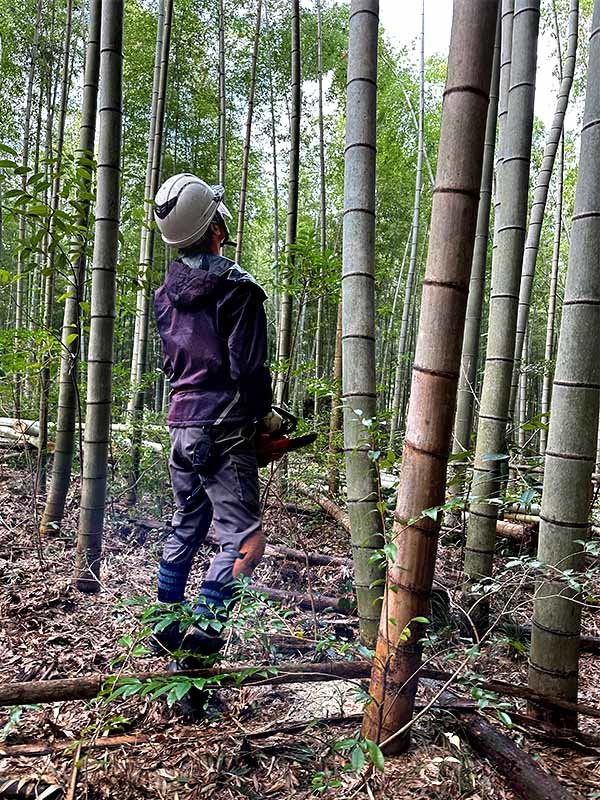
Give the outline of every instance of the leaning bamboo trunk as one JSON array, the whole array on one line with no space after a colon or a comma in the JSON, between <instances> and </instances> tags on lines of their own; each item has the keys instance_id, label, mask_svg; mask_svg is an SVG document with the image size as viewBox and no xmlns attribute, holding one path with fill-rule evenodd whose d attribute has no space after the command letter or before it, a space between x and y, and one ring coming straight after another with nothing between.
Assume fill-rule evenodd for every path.
<instances>
[{"instance_id":1,"label":"leaning bamboo trunk","mask_svg":"<svg viewBox=\"0 0 600 800\"><path fill-rule=\"evenodd\" d=\"M48 237L48 248L45 267L43 326L45 334L49 336L52 330L56 276L56 255L59 245L59 236L56 222L59 209L62 178L63 149L69 90L69 74L73 6L72 0L68 0L66 11L61 87L61 96L58 120L55 161L52 166L53 180L52 189L51 212ZM44 493L46 489L47 467L48 417L51 374L51 354L48 348L42 355L43 363L40 372L39 423L40 427L36 482L37 491Z\"/></svg>"},{"instance_id":2,"label":"leaning bamboo trunk","mask_svg":"<svg viewBox=\"0 0 600 800\"><path fill-rule=\"evenodd\" d=\"M437 176L433 200L429 245L406 434L394 526L394 543L398 552L389 570L370 689L373 702L366 705L362 736L378 741L387 752L399 752L407 748L421 660L422 617L428 616L436 556L439 521L424 515L423 510L443 504L462 347L462 341L479 200L487 112L498 5L497 0L455 0L446 88L444 97Z\"/></svg>"},{"instance_id":3,"label":"leaning bamboo trunk","mask_svg":"<svg viewBox=\"0 0 600 800\"><path fill-rule=\"evenodd\" d=\"M419 239L424 143L424 117L425 71L424 42L425 30L425 6L423 0L421 11L421 31L420 54L419 83L419 106L418 129L417 158L413 213L411 232L411 247L408 272L405 291L398 348L390 431L390 447L394 446L398 428L403 422L401 408L401 396L403 385L403 378L409 374L406 363L408 352L408 339L410 314L413 304L414 287Z\"/></svg>"},{"instance_id":4,"label":"leaning bamboo trunk","mask_svg":"<svg viewBox=\"0 0 600 800\"><path fill-rule=\"evenodd\" d=\"M494 169L494 160L496 145L496 127L498 115L499 100L501 23L499 18L497 29L492 70L492 79L486 125L485 143L476 232L466 314L464 336L454 429L453 453L459 453L470 450L474 404L476 389L482 310L484 296ZM460 494L462 487L454 487L454 494ZM507 85L503 102L507 103ZM502 138L502 130L498 135Z\"/></svg>"},{"instance_id":5,"label":"leaning bamboo trunk","mask_svg":"<svg viewBox=\"0 0 600 800\"><path fill-rule=\"evenodd\" d=\"M542 390L541 410L542 420L544 424L540 431L540 454L545 455L547 443L547 432L548 416L550 409L550 404L552 381L552 370L551 363L554 353L554 343L558 274L560 262L560 255L562 224L563 193L564 159L564 136L560 145L559 165L557 171L556 204L554 226L554 237L550 286L549 291L544 358L544 370Z\"/></svg>"},{"instance_id":6,"label":"leaning bamboo trunk","mask_svg":"<svg viewBox=\"0 0 600 800\"><path fill-rule=\"evenodd\" d=\"M146 393L143 384L143 378L146 367L149 329L150 286L154 255L154 240L155 228L152 223L153 211L153 204L145 202L145 213L142 237L143 251L140 274L142 296L139 310L138 343L135 380L133 388L133 413L131 466L129 478L128 505L134 505L137 499L137 489L139 481L144 402ZM150 199L155 196L159 184L166 101L168 69L173 8L173 0L165 0L161 37L160 68L152 140L149 144L152 149L150 179L148 187Z\"/></svg>"},{"instance_id":7,"label":"leaning bamboo trunk","mask_svg":"<svg viewBox=\"0 0 600 800\"><path fill-rule=\"evenodd\" d=\"M251 143L252 124L254 108L257 65L261 27L262 0L257 1L255 30L250 72L250 81L244 146L243 153L241 183L238 215L237 236L237 243L235 255L235 261L240 265L242 257L248 179Z\"/></svg>"},{"instance_id":8,"label":"leaning bamboo trunk","mask_svg":"<svg viewBox=\"0 0 600 800\"><path fill-rule=\"evenodd\" d=\"M286 241L286 264L282 278L280 322L278 352L279 370L277 378L276 395L279 405L287 400L289 389L289 363L291 359L292 317L292 297L290 289L295 261L293 250L296 241L298 216L300 140L301 92L300 10L299 0L292 0L291 33L291 96L290 141L287 224Z\"/></svg>"},{"instance_id":9,"label":"leaning bamboo trunk","mask_svg":"<svg viewBox=\"0 0 600 800\"><path fill-rule=\"evenodd\" d=\"M597 259L600 248L600 82L600 0L595 0L588 63L588 75L570 253L553 390L553 401L545 463L545 471L537 559L549 566L548 577L536 590L529 674L529 686L544 695L553 694L570 701L577 699L579 643L582 596L569 586L560 573L565 570L581 571L584 567L584 551L579 541L588 537L592 490L591 477L594 468L600 394L600 288ZM564 725L576 725L576 714L551 713L551 720Z\"/></svg>"},{"instance_id":10,"label":"leaning bamboo trunk","mask_svg":"<svg viewBox=\"0 0 600 800\"><path fill-rule=\"evenodd\" d=\"M567 50L562 69L562 76L553 119L548 133L541 167L538 175L531 209L523 262L519 299L519 304L514 356L515 361L512 375L511 398L508 414L511 418L515 406L521 361L524 355L525 333L527 328L532 291L544 217L551 177L554 166L556 154L564 125L564 121L575 71L579 24L579 0L570 0Z\"/></svg>"},{"instance_id":11,"label":"leaning bamboo trunk","mask_svg":"<svg viewBox=\"0 0 600 800\"><path fill-rule=\"evenodd\" d=\"M101 0L91 0L89 14L89 29L86 56L79 147L75 157L79 173L78 222L79 234L76 248L72 254L72 270L69 276L68 295L65 300L62 332L57 424L51 485L40 525L40 532L47 533L58 530L63 518L66 498L70 482L75 438L76 418L78 407L78 364L80 349L80 304L83 298L86 264L86 251L91 204L92 176L91 164L94 154L100 49Z\"/></svg>"},{"instance_id":12,"label":"leaning bamboo trunk","mask_svg":"<svg viewBox=\"0 0 600 800\"><path fill-rule=\"evenodd\" d=\"M122 128L123 0L102 3L97 194L92 277L90 327L88 351L88 382L81 505L75 576L76 586L83 591L96 592L99 588L100 560L107 485L107 470L112 398L113 337L114 333L116 273L120 211L120 189Z\"/></svg>"},{"instance_id":13,"label":"leaning bamboo trunk","mask_svg":"<svg viewBox=\"0 0 600 800\"><path fill-rule=\"evenodd\" d=\"M382 519L378 507L379 496L377 474L368 452L373 449L369 429L364 423L376 418L375 332L375 191L376 169L376 94L379 0L352 0L350 9L344 190L342 300L342 358L344 417L344 447L346 455L347 491L361 641L370 647L375 643L381 609L381 566L370 561L374 552L383 546Z\"/></svg>"},{"instance_id":14,"label":"leaning bamboo trunk","mask_svg":"<svg viewBox=\"0 0 600 800\"><path fill-rule=\"evenodd\" d=\"M497 504L488 501L500 497L502 476L501 467L506 458L507 446L506 438L515 342L519 288L526 229L530 162L535 90L540 0L516 0L514 9L512 57L505 146L497 178L500 206L496 240L492 263L492 290L490 299L487 350L480 409L472 491L475 500L471 505L465 556L466 593L471 582L491 575L495 542ZM487 625L487 605L481 601L476 607L481 627Z\"/></svg>"}]
</instances>

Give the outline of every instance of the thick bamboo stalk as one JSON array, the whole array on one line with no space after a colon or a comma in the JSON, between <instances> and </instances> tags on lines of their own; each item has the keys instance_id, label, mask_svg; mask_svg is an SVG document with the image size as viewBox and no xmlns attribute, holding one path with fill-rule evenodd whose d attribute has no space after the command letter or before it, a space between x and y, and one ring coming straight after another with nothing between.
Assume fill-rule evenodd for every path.
<instances>
[{"instance_id":1,"label":"thick bamboo stalk","mask_svg":"<svg viewBox=\"0 0 600 800\"><path fill-rule=\"evenodd\" d=\"M453 453L460 453L471 449L471 438L479 356L482 309L484 296L494 169L494 161L496 146L496 126L498 118L500 71L501 24L499 19L497 29L486 128L482 174L475 240L467 306L460 374L457 397L457 406L454 426ZM453 489L453 494L460 494L463 487L459 486ZM503 98L503 106L507 101L508 85ZM502 129L499 134L500 141L503 134Z\"/></svg>"},{"instance_id":2,"label":"thick bamboo stalk","mask_svg":"<svg viewBox=\"0 0 600 800\"><path fill-rule=\"evenodd\" d=\"M47 533L58 529L63 519L65 503L70 481L75 439L76 419L78 408L78 364L80 349L80 304L83 298L86 264L86 250L91 203L89 199L92 186L92 168L90 162L94 156L94 148L97 106L100 46L101 0L91 0L89 10L89 26L84 79L79 145L76 157L80 172L78 205L79 215L78 223L79 231L77 247L72 254L72 270L69 276L69 286L63 316L61 362L59 384L58 409L52 477L49 493L40 524L40 532Z\"/></svg>"},{"instance_id":3,"label":"thick bamboo stalk","mask_svg":"<svg viewBox=\"0 0 600 800\"><path fill-rule=\"evenodd\" d=\"M466 591L471 580L478 580L491 574L495 541L497 505L488 501L498 497L502 489L501 466L507 452L506 437L515 342L519 287L525 240L534 103L540 4L539 0L516 0L514 10L511 71L506 124L506 140L497 177L499 200L497 232L492 262L492 288L489 306L489 320L485 370L480 408L472 490L475 499L471 506L465 555ZM487 605L479 602L477 608L482 628L486 626Z\"/></svg>"},{"instance_id":4,"label":"thick bamboo stalk","mask_svg":"<svg viewBox=\"0 0 600 800\"><path fill-rule=\"evenodd\" d=\"M282 280L278 353L279 368L276 386L276 397L279 404L286 402L289 392L289 363L292 356L291 350L292 328L292 297L290 285L294 277L293 273L295 261L293 250L296 241L298 217L300 148L301 88L301 70L300 7L299 0L292 0L291 25L291 102L290 125L290 143L286 245L286 265L281 276Z\"/></svg>"},{"instance_id":5,"label":"thick bamboo stalk","mask_svg":"<svg viewBox=\"0 0 600 800\"><path fill-rule=\"evenodd\" d=\"M48 236L48 247L45 266L44 303L42 323L45 332L48 336L52 330L56 276L56 255L59 245L56 220L60 202L64 140L69 90L69 74L73 5L72 0L67 0L64 39L63 59L61 77L61 92L56 143L56 155L52 170L53 177L52 186L51 211ZM36 484L37 492L46 492L47 464L48 454L47 449L49 401L51 374L51 355L48 349L42 356L42 366L40 374L39 423L40 428L37 467Z\"/></svg>"},{"instance_id":6,"label":"thick bamboo stalk","mask_svg":"<svg viewBox=\"0 0 600 800\"><path fill-rule=\"evenodd\" d=\"M597 274L597 254L600 250L600 93L600 0L596 0L594 6L588 65L588 75L570 253L553 390L553 406L546 453L538 550L538 559L555 571L556 578L543 581L536 591L528 685L538 692L574 701L577 697L579 644L581 612L578 592L561 579L561 571L571 569L579 572L584 567L585 553L578 541L588 536L592 489L591 478L595 463L600 393L600 349L598 335L600 324L600 287ZM576 726L577 719L575 714L551 714L552 721L560 721L561 726Z\"/></svg>"},{"instance_id":7,"label":"thick bamboo stalk","mask_svg":"<svg viewBox=\"0 0 600 800\"><path fill-rule=\"evenodd\" d=\"M103 527L107 486L107 470L112 398L113 337L114 333L116 273L120 211L120 188L122 128L123 0L112 0L102 4L98 154L96 215L92 275L90 330L88 353L88 381L82 489L75 581L80 590L93 592L98 591Z\"/></svg>"},{"instance_id":8,"label":"thick bamboo stalk","mask_svg":"<svg viewBox=\"0 0 600 800\"><path fill-rule=\"evenodd\" d=\"M453 455L470 451L474 409L477 391L477 374L479 362L481 325L485 289L487 260L494 171L494 160L496 149L496 131L498 119L500 77L502 16L499 12L496 33L489 102L487 115L483 162L475 240L469 287L457 398L452 445ZM465 490L464 482L455 471L453 480L449 482L449 493L451 497L461 497ZM450 527L461 522L461 512L454 511L446 513L446 522ZM501 102L506 106L508 85ZM499 131L499 138L503 135L502 126Z\"/></svg>"},{"instance_id":9,"label":"thick bamboo stalk","mask_svg":"<svg viewBox=\"0 0 600 800\"><path fill-rule=\"evenodd\" d=\"M413 373L413 380L393 532L396 555L388 575L370 689L373 702L367 705L362 735L385 744L388 752L399 752L407 748L418 679L414 676L421 663L422 622L413 620L427 617L435 567L439 521L423 516L424 510L444 503L447 464L451 441L469 282L475 236L498 4L497 0L455 0L447 78L444 96L437 175L432 210L430 239Z\"/></svg>"},{"instance_id":10,"label":"thick bamboo stalk","mask_svg":"<svg viewBox=\"0 0 600 800\"><path fill-rule=\"evenodd\" d=\"M525 246L521 279L514 356L515 361L512 375L511 396L509 414L510 418L514 409L518 387L520 364L524 355L525 339L537 259L550 182L557 152L563 129L565 116L575 72L579 25L579 0L570 0L567 51L561 67L562 76L559 89L554 116L548 133L541 167L538 175L530 212L529 224Z\"/></svg>"},{"instance_id":11,"label":"thick bamboo stalk","mask_svg":"<svg viewBox=\"0 0 600 800\"><path fill-rule=\"evenodd\" d=\"M347 479L347 504L350 524L361 641L370 647L375 643L381 607L383 569L370 558L383 544L383 521L378 507L379 493L377 474L368 453L372 448L369 429L364 423L376 417L375 322L375 195L376 159L376 97L379 0L351 0L348 60L343 240L342 307L342 342L344 421L344 444Z\"/></svg>"},{"instance_id":12,"label":"thick bamboo stalk","mask_svg":"<svg viewBox=\"0 0 600 800\"><path fill-rule=\"evenodd\" d=\"M419 104L417 158L415 186L411 232L411 247L408 272L406 282L398 347L390 432L390 445L393 449L399 425L404 422L401 407L401 394L404 376L409 376L409 371L406 362L408 351L408 339L410 314L412 310L419 238L422 185L424 141L425 60L424 51L425 29L425 5L423 0L421 10L420 64L419 69Z\"/></svg>"},{"instance_id":13,"label":"thick bamboo stalk","mask_svg":"<svg viewBox=\"0 0 600 800\"><path fill-rule=\"evenodd\" d=\"M242 258L247 191L251 145L251 139L255 92L258 54L261 28L262 0L257 1L255 31L250 70L250 78L248 102L246 124L242 163L241 186L240 190L237 231L237 242L235 260L240 265Z\"/></svg>"}]
</instances>

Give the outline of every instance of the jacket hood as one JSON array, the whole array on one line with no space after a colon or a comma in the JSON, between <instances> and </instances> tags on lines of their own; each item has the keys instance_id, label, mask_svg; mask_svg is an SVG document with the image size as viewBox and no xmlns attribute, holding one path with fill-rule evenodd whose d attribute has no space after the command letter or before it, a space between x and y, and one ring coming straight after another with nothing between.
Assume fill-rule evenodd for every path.
<instances>
[{"instance_id":1,"label":"jacket hood","mask_svg":"<svg viewBox=\"0 0 600 800\"><path fill-rule=\"evenodd\" d=\"M179 261L175 261L170 266L164 285L167 294L173 306L180 308L194 308L200 305L215 292L220 282L220 277L204 269L193 268Z\"/></svg>"}]
</instances>

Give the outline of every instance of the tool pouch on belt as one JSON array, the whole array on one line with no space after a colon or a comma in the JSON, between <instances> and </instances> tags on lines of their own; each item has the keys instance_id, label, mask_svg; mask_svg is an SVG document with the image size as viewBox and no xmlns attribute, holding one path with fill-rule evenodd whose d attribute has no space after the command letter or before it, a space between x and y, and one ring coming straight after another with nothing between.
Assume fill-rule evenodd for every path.
<instances>
[{"instance_id":1,"label":"tool pouch on belt","mask_svg":"<svg viewBox=\"0 0 600 800\"><path fill-rule=\"evenodd\" d=\"M212 476L216 471L218 467L218 453L214 438L213 432L211 427L206 427L201 430L193 450L192 463L194 470L200 477L205 479Z\"/></svg>"}]
</instances>

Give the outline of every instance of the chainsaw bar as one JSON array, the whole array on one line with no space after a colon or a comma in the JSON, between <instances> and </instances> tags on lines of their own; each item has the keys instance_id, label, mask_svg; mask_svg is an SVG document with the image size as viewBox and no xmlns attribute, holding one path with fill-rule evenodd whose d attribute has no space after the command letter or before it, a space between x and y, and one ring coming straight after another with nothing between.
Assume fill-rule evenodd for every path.
<instances>
[{"instance_id":1,"label":"chainsaw bar","mask_svg":"<svg viewBox=\"0 0 600 800\"><path fill-rule=\"evenodd\" d=\"M301 448L309 445L315 442L317 438L317 432L312 432L307 434L293 438L289 439L288 451L294 451Z\"/></svg>"}]
</instances>

